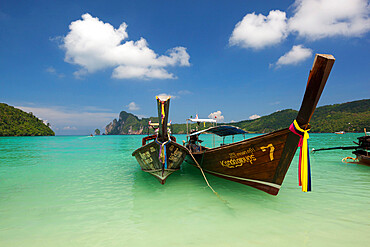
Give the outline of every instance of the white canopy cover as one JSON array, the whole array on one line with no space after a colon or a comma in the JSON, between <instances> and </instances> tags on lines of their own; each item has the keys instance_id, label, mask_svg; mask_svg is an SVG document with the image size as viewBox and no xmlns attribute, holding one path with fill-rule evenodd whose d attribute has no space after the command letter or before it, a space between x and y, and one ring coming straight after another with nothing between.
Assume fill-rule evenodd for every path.
<instances>
[{"instance_id":1,"label":"white canopy cover","mask_svg":"<svg viewBox=\"0 0 370 247\"><path fill-rule=\"evenodd\" d=\"M197 119L186 119L192 122L202 122L200 123L204 122L209 122L214 123L218 122L214 119L199 119L195 118Z\"/></svg>"}]
</instances>

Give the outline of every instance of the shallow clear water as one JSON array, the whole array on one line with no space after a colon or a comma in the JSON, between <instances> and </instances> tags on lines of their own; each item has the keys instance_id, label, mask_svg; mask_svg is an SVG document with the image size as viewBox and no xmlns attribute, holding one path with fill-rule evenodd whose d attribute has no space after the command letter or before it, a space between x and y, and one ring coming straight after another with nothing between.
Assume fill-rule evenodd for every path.
<instances>
[{"instance_id":1,"label":"shallow clear water","mask_svg":"<svg viewBox=\"0 0 370 247\"><path fill-rule=\"evenodd\" d=\"M142 136L102 136L92 137L76 136L72 137L58 136L54 137L22 137L0 138L0 246L189 246L370 246L370 230L370 167L353 164L345 164L341 162L342 157L353 156L350 151L337 150L320 152L311 155L313 192L303 193L297 185L297 153L292 163L278 196L273 196L249 187L207 175L209 182L227 204L217 198L206 185L199 170L184 162L182 169L169 177L165 185L161 185L154 177L141 171L139 166L131 154L141 143ZM315 148L350 145L362 134L311 134L310 147ZM212 145L212 135L203 135L207 146ZM178 135L178 142L186 138L182 135Z\"/></svg>"}]
</instances>

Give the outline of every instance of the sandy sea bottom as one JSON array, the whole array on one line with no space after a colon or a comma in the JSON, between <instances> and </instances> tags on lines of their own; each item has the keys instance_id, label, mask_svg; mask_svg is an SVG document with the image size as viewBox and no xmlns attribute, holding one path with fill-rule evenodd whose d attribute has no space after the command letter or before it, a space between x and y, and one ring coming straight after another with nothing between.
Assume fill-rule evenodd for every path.
<instances>
[{"instance_id":1,"label":"sandy sea bottom","mask_svg":"<svg viewBox=\"0 0 370 247\"><path fill-rule=\"evenodd\" d=\"M0 246L72 246L263 246L370 246L370 230L370 167L353 164L345 164L341 162L342 157L353 156L350 151L336 150L318 153L311 155L313 193L303 193L297 185L297 153L292 163L278 196L272 196L252 188L208 175L208 180L226 203L217 198L206 185L199 171L185 162L181 170L170 176L164 186L149 174L143 172L131 154L141 143L142 136L99 136L95 137L75 136L58 136L54 137L22 137L0 138ZM362 134L311 134L310 147L316 148L350 145ZM204 135L205 143L210 146L212 136ZM186 136L178 135L177 139L181 142Z\"/></svg>"}]
</instances>

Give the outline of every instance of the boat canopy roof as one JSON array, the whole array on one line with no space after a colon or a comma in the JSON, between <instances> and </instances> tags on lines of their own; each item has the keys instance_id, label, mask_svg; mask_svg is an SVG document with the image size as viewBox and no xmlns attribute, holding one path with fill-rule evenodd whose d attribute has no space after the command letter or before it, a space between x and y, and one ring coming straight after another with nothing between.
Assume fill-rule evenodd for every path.
<instances>
[{"instance_id":1,"label":"boat canopy roof","mask_svg":"<svg viewBox=\"0 0 370 247\"><path fill-rule=\"evenodd\" d=\"M190 136L201 134L201 133L206 132L210 133L215 134L222 137L232 135L242 134L246 134L249 133L239 128L234 126L221 125L219 126L211 127L207 129L196 132L189 135Z\"/></svg>"},{"instance_id":2,"label":"boat canopy roof","mask_svg":"<svg viewBox=\"0 0 370 247\"><path fill-rule=\"evenodd\" d=\"M195 118L197 119L186 119L192 122L199 122L199 123L203 122L207 122L216 123L216 120L214 119L199 119Z\"/></svg>"}]
</instances>

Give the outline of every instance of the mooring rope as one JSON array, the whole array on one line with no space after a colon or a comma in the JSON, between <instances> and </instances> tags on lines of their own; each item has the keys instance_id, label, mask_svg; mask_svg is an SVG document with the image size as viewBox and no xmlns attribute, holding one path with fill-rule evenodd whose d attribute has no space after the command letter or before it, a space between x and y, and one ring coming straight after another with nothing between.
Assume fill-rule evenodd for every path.
<instances>
[{"instance_id":1,"label":"mooring rope","mask_svg":"<svg viewBox=\"0 0 370 247\"><path fill-rule=\"evenodd\" d=\"M228 202L226 200L222 199L220 195L215 191L209 183L207 179L203 170L193 155L189 147L189 153L193 160L196 164L197 166L200 170L204 178L204 179L208 186L218 198L226 204L228 204ZM203 154L204 156L204 151Z\"/></svg>"},{"instance_id":2,"label":"mooring rope","mask_svg":"<svg viewBox=\"0 0 370 247\"><path fill-rule=\"evenodd\" d=\"M164 169L167 169L167 158L166 145L171 142L171 140L169 137L168 140L162 143L163 142L158 141L157 137L155 140L156 143L160 145L159 156L159 161L164 165Z\"/></svg>"}]
</instances>

